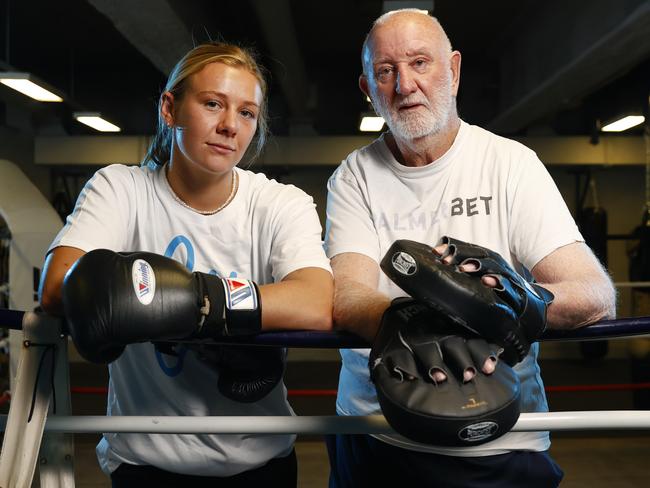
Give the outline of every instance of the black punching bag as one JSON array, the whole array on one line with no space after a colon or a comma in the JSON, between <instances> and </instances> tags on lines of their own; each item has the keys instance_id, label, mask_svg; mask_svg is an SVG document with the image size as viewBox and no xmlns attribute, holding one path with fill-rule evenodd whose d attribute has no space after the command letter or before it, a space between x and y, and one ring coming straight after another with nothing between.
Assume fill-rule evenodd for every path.
<instances>
[{"instance_id":1,"label":"black punching bag","mask_svg":"<svg viewBox=\"0 0 650 488\"><path fill-rule=\"evenodd\" d=\"M592 250L604 267L607 267L607 212L601 207L587 207L580 210L578 221L578 226L584 238L586 243ZM581 352L585 359L602 359L607 354L608 348L608 341L588 341L580 343Z\"/></svg>"},{"instance_id":2,"label":"black punching bag","mask_svg":"<svg viewBox=\"0 0 650 488\"><path fill-rule=\"evenodd\" d=\"M645 212L640 226L634 229L633 236L639 239L638 245L633 248L629 254L629 281L650 282L650 207ZM645 383L650 382L650 354L646 340L640 339L635 339L630 360L632 382ZM632 288L632 294L634 307L633 316L647 315L650 313L648 294L650 294L650 288L644 287ZM650 389L637 389L633 393L634 408L640 410L650 410Z\"/></svg>"},{"instance_id":3,"label":"black punching bag","mask_svg":"<svg viewBox=\"0 0 650 488\"><path fill-rule=\"evenodd\" d=\"M580 212L578 226L587 244L592 250L604 267L607 267L607 212L601 207L588 207L582 209Z\"/></svg>"}]
</instances>

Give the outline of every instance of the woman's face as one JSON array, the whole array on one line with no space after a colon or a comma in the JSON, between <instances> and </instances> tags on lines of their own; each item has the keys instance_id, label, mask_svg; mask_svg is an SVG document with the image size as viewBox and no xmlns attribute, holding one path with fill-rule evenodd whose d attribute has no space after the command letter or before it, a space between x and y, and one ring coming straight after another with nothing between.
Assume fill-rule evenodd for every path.
<instances>
[{"instance_id":1,"label":"woman's face","mask_svg":"<svg viewBox=\"0 0 650 488\"><path fill-rule=\"evenodd\" d=\"M245 69L214 62L188 78L185 92L180 100L169 93L163 95L162 113L165 120L173 129L172 163L189 165L188 169L198 169L215 174L227 173L241 160L255 133L262 99L262 92L257 78Z\"/></svg>"}]
</instances>

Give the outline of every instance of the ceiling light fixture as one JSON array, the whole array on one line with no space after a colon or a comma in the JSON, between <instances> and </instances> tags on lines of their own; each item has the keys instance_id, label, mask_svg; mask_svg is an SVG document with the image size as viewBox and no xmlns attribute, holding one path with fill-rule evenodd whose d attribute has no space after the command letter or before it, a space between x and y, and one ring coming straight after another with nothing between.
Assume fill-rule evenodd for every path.
<instances>
[{"instance_id":1,"label":"ceiling light fixture","mask_svg":"<svg viewBox=\"0 0 650 488\"><path fill-rule=\"evenodd\" d=\"M103 132L120 132L121 128L109 122L102 118L100 113L94 112L74 112L74 118L78 121L98 131Z\"/></svg>"},{"instance_id":2,"label":"ceiling light fixture","mask_svg":"<svg viewBox=\"0 0 650 488\"><path fill-rule=\"evenodd\" d=\"M602 127L602 132L621 132L641 124L645 121L645 117L642 115L628 115L617 120Z\"/></svg>"},{"instance_id":3,"label":"ceiling light fixture","mask_svg":"<svg viewBox=\"0 0 650 488\"><path fill-rule=\"evenodd\" d=\"M0 72L0 83L1 83L36 100L44 102L62 102L63 98L55 94L53 89L43 82L39 80L29 73L11 72Z\"/></svg>"},{"instance_id":4,"label":"ceiling light fixture","mask_svg":"<svg viewBox=\"0 0 650 488\"><path fill-rule=\"evenodd\" d=\"M360 122L359 129L362 132L377 132L381 131L384 125L384 119L374 114L363 114Z\"/></svg>"}]
</instances>

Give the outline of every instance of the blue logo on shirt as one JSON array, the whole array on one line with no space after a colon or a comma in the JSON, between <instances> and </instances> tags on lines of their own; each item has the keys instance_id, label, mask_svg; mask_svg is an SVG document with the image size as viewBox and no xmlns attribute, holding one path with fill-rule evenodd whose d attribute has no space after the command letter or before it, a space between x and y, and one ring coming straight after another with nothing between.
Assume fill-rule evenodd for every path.
<instances>
[{"instance_id":1,"label":"blue logo on shirt","mask_svg":"<svg viewBox=\"0 0 650 488\"><path fill-rule=\"evenodd\" d=\"M175 347L176 356L164 355L157 349L155 349L156 358L160 367L165 374L170 377L174 377L180 374L183 370L184 360L188 350L186 346L181 344ZM165 251L164 255L169 258L173 258L174 254L180 246L185 248L186 255L185 266L189 271L193 271L195 260L194 246L190 240L186 236L178 235L171 240ZM209 274L221 277L222 276L217 270L211 269ZM228 276L232 278L237 277L237 272L233 271ZM165 361L174 362L175 364L167 364ZM173 361L174 357L177 360Z\"/></svg>"}]
</instances>

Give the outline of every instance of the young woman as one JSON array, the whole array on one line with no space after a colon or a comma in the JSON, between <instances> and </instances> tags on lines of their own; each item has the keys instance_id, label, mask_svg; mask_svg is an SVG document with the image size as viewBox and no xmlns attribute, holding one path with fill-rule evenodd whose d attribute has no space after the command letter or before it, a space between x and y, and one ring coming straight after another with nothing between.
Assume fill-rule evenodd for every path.
<instances>
[{"instance_id":1,"label":"young woman","mask_svg":"<svg viewBox=\"0 0 650 488\"><path fill-rule=\"evenodd\" d=\"M258 154L266 139L266 84L258 64L247 50L224 43L209 43L194 48L177 63L159 100L159 129L140 168L114 164L98 171L84 187L71 216L49 249L41 290L41 303L46 312L63 314L62 291L65 273L79 260L75 269L101 248L116 252L146 251L175 260L206 282L223 278L224 283L255 281L251 288L263 306L256 310L258 329L331 329L332 275L321 245L321 229L312 199L301 190L236 167L249 149ZM100 465L112 477L113 485L200 486L253 486L273 480L273 486L296 486L294 436L265 435L162 435L106 433L97 448ZM242 403L219 388L221 367L203 359L191 348L177 347L173 355L166 354L142 338L109 358L108 415L291 415L282 381L257 401ZM91 276L91 291L114 281L102 263ZM149 330L158 326L155 319L144 316L128 326L135 331L145 322ZM66 302L66 312L76 305Z\"/></svg>"}]
</instances>

